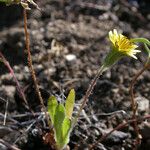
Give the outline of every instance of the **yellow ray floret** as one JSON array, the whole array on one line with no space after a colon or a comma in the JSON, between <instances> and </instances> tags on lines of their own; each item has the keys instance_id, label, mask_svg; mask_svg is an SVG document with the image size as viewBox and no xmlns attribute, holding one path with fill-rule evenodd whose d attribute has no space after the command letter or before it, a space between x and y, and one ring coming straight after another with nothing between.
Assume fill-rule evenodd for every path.
<instances>
[{"instance_id":1,"label":"yellow ray floret","mask_svg":"<svg viewBox=\"0 0 150 150\"><path fill-rule=\"evenodd\" d=\"M124 55L126 55L134 58L137 59L136 55L135 57L136 53L141 52L140 50L136 50L136 49L138 46L134 44L134 43L129 40L131 39L129 39L125 36L121 34L118 34L117 30L115 28L114 30L109 32L109 38L113 45L114 49L123 54Z\"/></svg>"}]
</instances>

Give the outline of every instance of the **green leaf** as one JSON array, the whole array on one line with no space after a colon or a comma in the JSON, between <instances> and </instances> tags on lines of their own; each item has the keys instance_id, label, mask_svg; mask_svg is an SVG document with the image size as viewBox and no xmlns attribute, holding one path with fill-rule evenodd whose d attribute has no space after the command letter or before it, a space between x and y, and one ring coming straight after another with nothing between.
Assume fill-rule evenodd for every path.
<instances>
[{"instance_id":1,"label":"green leaf","mask_svg":"<svg viewBox=\"0 0 150 150\"><path fill-rule=\"evenodd\" d=\"M55 96L51 96L48 100L48 110L52 123L53 125L54 123L54 121L55 111L58 104L57 100Z\"/></svg>"},{"instance_id":2,"label":"green leaf","mask_svg":"<svg viewBox=\"0 0 150 150\"><path fill-rule=\"evenodd\" d=\"M58 142L57 140L57 148L60 149L64 149L65 147L69 142L70 133L71 129L71 120L70 119L66 117L64 120L60 130L61 130L61 138L60 138Z\"/></svg>"},{"instance_id":3,"label":"green leaf","mask_svg":"<svg viewBox=\"0 0 150 150\"><path fill-rule=\"evenodd\" d=\"M66 145L69 141L69 137L70 133L69 135L71 128L71 120L70 119L66 117L63 122L62 127L62 134L63 140L65 143Z\"/></svg>"},{"instance_id":4,"label":"green leaf","mask_svg":"<svg viewBox=\"0 0 150 150\"><path fill-rule=\"evenodd\" d=\"M66 116L70 119L71 119L74 105L75 99L75 92L73 88L72 91L71 89L66 100L65 106L66 112Z\"/></svg>"},{"instance_id":5,"label":"green leaf","mask_svg":"<svg viewBox=\"0 0 150 150\"><path fill-rule=\"evenodd\" d=\"M63 122L65 118L65 109L63 105L62 104L58 104L55 111L54 122L55 136L56 143L58 146L61 140L62 142L63 137L62 139L62 134L61 130Z\"/></svg>"}]
</instances>

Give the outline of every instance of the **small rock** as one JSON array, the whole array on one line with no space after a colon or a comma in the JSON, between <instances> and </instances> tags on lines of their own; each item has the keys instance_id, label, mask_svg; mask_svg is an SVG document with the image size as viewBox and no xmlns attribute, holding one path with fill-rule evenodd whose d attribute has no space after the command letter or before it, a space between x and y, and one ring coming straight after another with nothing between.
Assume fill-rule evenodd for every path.
<instances>
[{"instance_id":1,"label":"small rock","mask_svg":"<svg viewBox=\"0 0 150 150\"><path fill-rule=\"evenodd\" d=\"M36 65L36 72L41 72L43 70L43 66L40 64L38 65Z\"/></svg>"},{"instance_id":2,"label":"small rock","mask_svg":"<svg viewBox=\"0 0 150 150\"><path fill-rule=\"evenodd\" d=\"M14 98L14 94L16 90L15 86L10 86L12 85L8 86L3 86L1 87L3 91L3 93L4 91L6 95L11 99L12 99Z\"/></svg>"},{"instance_id":3,"label":"small rock","mask_svg":"<svg viewBox=\"0 0 150 150\"><path fill-rule=\"evenodd\" d=\"M144 97L140 96L136 98L135 99L138 105L138 108L137 108L139 112L147 113L148 115L150 107L149 104L149 100Z\"/></svg>"},{"instance_id":4,"label":"small rock","mask_svg":"<svg viewBox=\"0 0 150 150\"><path fill-rule=\"evenodd\" d=\"M26 73L29 73L29 69L27 65L26 67L25 65L24 70Z\"/></svg>"},{"instance_id":5,"label":"small rock","mask_svg":"<svg viewBox=\"0 0 150 150\"><path fill-rule=\"evenodd\" d=\"M122 143L122 141L126 139L128 136L129 135L121 131L114 131L113 133L106 138L106 142L109 143Z\"/></svg>"},{"instance_id":6,"label":"small rock","mask_svg":"<svg viewBox=\"0 0 150 150\"><path fill-rule=\"evenodd\" d=\"M73 61L77 60L76 59L76 56L73 54L69 54L65 56L65 59L70 62Z\"/></svg>"}]
</instances>

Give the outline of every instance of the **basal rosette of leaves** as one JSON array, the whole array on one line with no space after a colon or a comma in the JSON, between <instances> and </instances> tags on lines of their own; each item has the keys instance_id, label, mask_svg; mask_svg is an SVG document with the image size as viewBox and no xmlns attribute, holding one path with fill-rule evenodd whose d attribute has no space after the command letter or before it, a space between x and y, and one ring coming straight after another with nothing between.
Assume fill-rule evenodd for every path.
<instances>
[{"instance_id":1,"label":"basal rosette of leaves","mask_svg":"<svg viewBox=\"0 0 150 150\"><path fill-rule=\"evenodd\" d=\"M72 114L74 106L75 100L75 91L72 89L69 93L65 103L65 105L61 103L58 103L58 102L55 96L51 96L48 100L48 112L50 116L51 122L53 126L54 132L54 136L56 144L57 149L59 150L63 150L69 142L70 138L70 133L72 129Z\"/></svg>"}]
</instances>

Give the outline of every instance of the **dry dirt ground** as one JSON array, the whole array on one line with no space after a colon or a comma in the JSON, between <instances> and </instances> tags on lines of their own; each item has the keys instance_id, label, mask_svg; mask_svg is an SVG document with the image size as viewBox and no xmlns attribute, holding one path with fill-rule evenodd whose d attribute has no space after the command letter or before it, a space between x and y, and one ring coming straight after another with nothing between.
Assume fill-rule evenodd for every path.
<instances>
[{"instance_id":1,"label":"dry dirt ground","mask_svg":"<svg viewBox=\"0 0 150 150\"><path fill-rule=\"evenodd\" d=\"M34 67L45 103L50 95L55 95L63 101L65 96L72 87L76 92L76 99L75 114L91 80L95 75L102 62L110 49L110 42L108 39L108 32L113 29L117 29L129 37L144 37L150 39L150 15L149 11L150 5L149 1L139 1L139 3L133 2L129 3L125 0L120 1L118 0L60 0L37 0L37 3L41 9L41 11L34 8L28 12L28 25L29 29L32 55ZM44 143L42 138L49 130L45 124L45 120L41 112L40 104L33 85L32 79L27 66L27 55L25 48L22 8L19 6L12 6L6 7L1 4L0 9L2 13L0 13L0 50L7 59L12 67L18 80L24 89L30 107L36 112L35 118L26 110L18 93L14 81L5 66L1 62L0 67L0 138L6 141L10 144L16 144L21 150L47 150L51 147ZM130 118L131 112L129 89L130 84L133 77L143 66L146 59L146 53L138 54L138 60L128 58L124 58L118 62L115 66L102 75L98 81L80 119L71 136L69 145L71 149L80 149L78 150L88 149L90 143L94 143L103 134L115 127L120 123ZM128 150L132 150L135 136L132 126L130 126L115 132L100 144L96 145L95 149L102 150L119 150L123 149ZM139 79L134 89L136 98L144 102L150 100L150 70L146 70ZM139 150L149 150L150 146L150 127L144 123L140 123L141 132L143 137L141 146L139 146ZM6 125L3 126L4 115L7 111L7 118ZM147 110L138 113L141 115L148 114L150 106ZM8 101L8 107L6 112L6 101ZM2 144L0 149L6 149ZM142 45L140 48L143 49ZM109 113L116 112L112 114Z\"/></svg>"}]
</instances>

